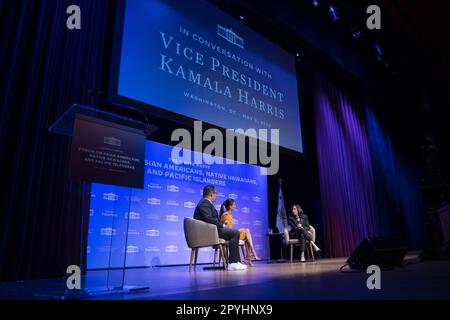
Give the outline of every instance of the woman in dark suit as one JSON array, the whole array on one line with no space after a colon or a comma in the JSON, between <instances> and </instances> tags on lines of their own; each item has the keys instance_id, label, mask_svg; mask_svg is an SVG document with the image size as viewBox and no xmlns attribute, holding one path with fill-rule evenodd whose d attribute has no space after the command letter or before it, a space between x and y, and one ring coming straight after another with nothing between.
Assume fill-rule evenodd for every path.
<instances>
[{"instance_id":1,"label":"woman in dark suit","mask_svg":"<svg viewBox=\"0 0 450 320\"><path fill-rule=\"evenodd\" d=\"M300 242L301 258L301 262L305 262L305 254L306 240L311 241L311 242L316 253L320 252L320 248L316 246L313 241L313 236L310 231L310 227L307 215L303 211L299 204L293 205L291 210L292 214L288 219L289 225L291 229L289 235L291 239L298 239Z\"/></svg>"}]
</instances>

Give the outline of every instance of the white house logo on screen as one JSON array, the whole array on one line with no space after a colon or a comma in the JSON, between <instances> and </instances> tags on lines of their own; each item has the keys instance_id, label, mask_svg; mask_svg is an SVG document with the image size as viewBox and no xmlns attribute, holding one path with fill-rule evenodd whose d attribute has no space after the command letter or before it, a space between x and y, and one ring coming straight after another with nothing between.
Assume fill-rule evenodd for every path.
<instances>
[{"instance_id":1,"label":"white house logo on screen","mask_svg":"<svg viewBox=\"0 0 450 320\"><path fill-rule=\"evenodd\" d=\"M140 220L141 215L140 213L131 211L132 212L125 212L125 219L136 220Z\"/></svg>"},{"instance_id":2,"label":"white house logo on screen","mask_svg":"<svg viewBox=\"0 0 450 320\"><path fill-rule=\"evenodd\" d=\"M118 195L113 193L103 193L103 199L109 201L117 201L118 199Z\"/></svg>"},{"instance_id":3,"label":"white house logo on screen","mask_svg":"<svg viewBox=\"0 0 450 320\"><path fill-rule=\"evenodd\" d=\"M145 252L158 252L161 250L156 246L149 246L145 248Z\"/></svg>"},{"instance_id":4,"label":"white house logo on screen","mask_svg":"<svg viewBox=\"0 0 450 320\"><path fill-rule=\"evenodd\" d=\"M184 206L185 208L189 208L192 209L196 207L196 204L195 203L191 201L186 201L188 202L184 202Z\"/></svg>"},{"instance_id":5,"label":"white house logo on screen","mask_svg":"<svg viewBox=\"0 0 450 320\"><path fill-rule=\"evenodd\" d=\"M148 186L148 188L153 189L161 189L161 186L159 184L155 183L150 183L146 186Z\"/></svg>"},{"instance_id":6,"label":"white house logo on screen","mask_svg":"<svg viewBox=\"0 0 450 320\"><path fill-rule=\"evenodd\" d=\"M160 205L160 199L156 198L148 198L147 201L148 204L153 205Z\"/></svg>"},{"instance_id":7,"label":"white house logo on screen","mask_svg":"<svg viewBox=\"0 0 450 320\"><path fill-rule=\"evenodd\" d=\"M131 246L127 246L127 248L126 252L129 253L138 253L139 251L139 247L137 246L129 245Z\"/></svg>"},{"instance_id":8,"label":"white house logo on screen","mask_svg":"<svg viewBox=\"0 0 450 320\"><path fill-rule=\"evenodd\" d=\"M254 226L261 226L262 224L263 223L259 220L255 220L253 223Z\"/></svg>"},{"instance_id":9,"label":"white house logo on screen","mask_svg":"<svg viewBox=\"0 0 450 320\"><path fill-rule=\"evenodd\" d=\"M254 196L252 199L253 201L258 203L261 202L261 198L257 196Z\"/></svg>"},{"instance_id":10,"label":"white house logo on screen","mask_svg":"<svg viewBox=\"0 0 450 320\"><path fill-rule=\"evenodd\" d=\"M179 206L179 203L176 201L174 200L170 200L166 202L166 205L173 206Z\"/></svg>"},{"instance_id":11,"label":"white house logo on screen","mask_svg":"<svg viewBox=\"0 0 450 320\"><path fill-rule=\"evenodd\" d=\"M108 217L117 217L117 214L110 210L104 210L103 212L102 210L101 216Z\"/></svg>"},{"instance_id":12,"label":"white house logo on screen","mask_svg":"<svg viewBox=\"0 0 450 320\"><path fill-rule=\"evenodd\" d=\"M166 221L171 222L177 222L179 221L179 217L176 215L167 215L166 217Z\"/></svg>"},{"instance_id":13,"label":"white house logo on screen","mask_svg":"<svg viewBox=\"0 0 450 320\"><path fill-rule=\"evenodd\" d=\"M232 199L236 200L238 197L238 195L233 193L232 193L227 196L231 199Z\"/></svg>"},{"instance_id":14,"label":"white house logo on screen","mask_svg":"<svg viewBox=\"0 0 450 320\"><path fill-rule=\"evenodd\" d=\"M121 145L121 140L118 139L114 137L104 137L104 143L111 146L115 146L120 147Z\"/></svg>"},{"instance_id":15,"label":"white house logo on screen","mask_svg":"<svg viewBox=\"0 0 450 320\"><path fill-rule=\"evenodd\" d=\"M167 187L167 191L172 192L179 192L179 187L174 185L168 185Z\"/></svg>"},{"instance_id":16,"label":"white house logo on screen","mask_svg":"<svg viewBox=\"0 0 450 320\"><path fill-rule=\"evenodd\" d=\"M90 209L89 213L90 211L89 215L90 217L94 216L94 211L95 210L91 209Z\"/></svg>"},{"instance_id":17,"label":"white house logo on screen","mask_svg":"<svg viewBox=\"0 0 450 320\"><path fill-rule=\"evenodd\" d=\"M243 49L244 49L244 39L238 35L231 29L222 26L218 24L217 27L217 33L218 35L234 45L235 45Z\"/></svg>"},{"instance_id":18,"label":"white house logo on screen","mask_svg":"<svg viewBox=\"0 0 450 320\"><path fill-rule=\"evenodd\" d=\"M110 236L116 235L116 229L115 229L108 227L106 228L102 228L100 229L100 233L101 235Z\"/></svg>"},{"instance_id":19,"label":"white house logo on screen","mask_svg":"<svg viewBox=\"0 0 450 320\"><path fill-rule=\"evenodd\" d=\"M191 188L185 188L184 191L185 193L189 193L194 194L195 192L195 190Z\"/></svg>"},{"instance_id":20,"label":"white house logo on screen","mask_svg":"<svg viewBox=\"0 0 450 320\"><path fill-rule=\"evenodd\" d=\"M217 197L219 197L224 198L225 196L225 194L221 192L217 192Z\"/></svg>"},{"instance_id":21,"label":"white house logo on screen","mask_svg":"<svg viewBox=\"0 0 450 320\"><path fill-rule=\"evenodd\" d=\"M132 229L128 230L128 235L140 235L140 232L135 229ZM124 233L125 235L125 232Z\"/></svg>"},{"instance_id":22,"label":"white house logo on screen","mask_svg":"<svg viewBox=\"0 0 450 320\"><path fill-rule=\"evenodd\" d=\"M174 245L170 245L165 247L165 252L172 253L178 252L178 246Z\"/></svg>"},{"instance_id":23,"label":"white house logo on screen","mask_svg":"<svg viewBox=\"0 0 450 320\"><path fill-rule=\"evenodd\" d=\"M151 230L146 230L146 236L151 237L159 237L160 235L160 231L155 229L149 229Z\"/></svg>"},{"instance_id":24,"label":"white house logo on screen","mask_svg":"<svg viewBox=\"0 0 450 320\"><path fill-rule=\"evenodd\" d=\"M242 213L250 213L250 208L246 207L242 207L241 210Z\"/></svg>"},{"instance_id":25,"label":"white house logo on screen","mask_svg":"<svg viewBox=\"0 0 450 320\"><path fill-rule=\"evenodd\" d=\"M95 193L91 193L90 197L92 198L96 198L96 194Z\"/></svg>"}]
</instances>

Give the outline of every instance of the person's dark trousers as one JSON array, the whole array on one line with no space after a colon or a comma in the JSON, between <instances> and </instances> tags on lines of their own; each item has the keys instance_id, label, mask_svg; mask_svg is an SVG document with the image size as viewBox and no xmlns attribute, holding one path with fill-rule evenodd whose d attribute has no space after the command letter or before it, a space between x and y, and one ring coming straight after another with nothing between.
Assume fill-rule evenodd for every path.
<instances>
[{"instance_id":1,"label":"person's dark trousers","mask_svg":"<svg viewBox=\"0 0 450 320\"><path fill-rule=\"evenodd\" d=\"M289 233L289 235L291 239L298 239L300 242L300 249L301 253L305 252L306 244L306 240L310 241L312 240L312 236L309 232L304 229L295 229Z\"/></svg>"},{"instance_id":2,"label":"person's dark trousers","mask_svg":"<svg viewBox=\"0 0 450 320\"><path fill-rule=\"evenodd\" d=\"M233 263L240 262L239 247L239 243L240 233L238 230L225 228L220 228L222 229L218 229L218 232L219 238L229 241L229 251L230 249L229 263Z\"/></svg>"}]
</instances>

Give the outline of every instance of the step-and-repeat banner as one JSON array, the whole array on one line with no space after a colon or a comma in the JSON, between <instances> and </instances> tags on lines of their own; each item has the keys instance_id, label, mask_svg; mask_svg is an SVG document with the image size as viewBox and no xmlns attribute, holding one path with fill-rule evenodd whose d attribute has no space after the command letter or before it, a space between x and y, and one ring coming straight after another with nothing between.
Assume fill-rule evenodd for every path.
<instances>
[{"instance_id":1,"label":"step-and-repeat banner","mask_svg":"<svg viewBox=\"0 0 450 320\"><path fill-rule=\"evenodd\" d=\"M189 263L190 251L186 243L183 228L184 217L193 217L195 206L200 201L202 189L205 185L211 184L215 186L218 193L215 205L218 211L222 202L229 198L236 199L237 210L233 212L234 222L233 228L247 228L251 231L258 255L263 258L268 258L268 252L266 235L268 227L267 190L267 176L260 174L260 167L246 164L174 164L171 159L172 147L154 142L146 141L146 152L144 189L137 189L100 184L92 184L91 192L87 252L87 269L121 267L124 263L124 252L126 251L126 265L130 267L181 264ZM198 262L212 262L214 252L213 248L202 248L198 256Z\"/></svg>"}]
</instances>

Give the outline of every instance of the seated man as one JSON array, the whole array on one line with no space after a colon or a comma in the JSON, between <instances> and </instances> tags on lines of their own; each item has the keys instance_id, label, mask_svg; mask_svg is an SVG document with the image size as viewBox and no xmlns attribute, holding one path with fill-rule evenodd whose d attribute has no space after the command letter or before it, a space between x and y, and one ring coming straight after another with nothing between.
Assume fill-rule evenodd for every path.
<instances>
[{"instance_id":1,"label":"seated man","mask_svg":"<svg viewBox=\"0 0 450 320\"><path fill-rule=\"evenodd\" d=\"M217 193L214 186L210 185L204 187L203 192L203 199L198 204L194 213L194 219L200 220L217 226L219 238L229 241L229 252L230 250L228 270L232 271L239 270L246 270L248 267L240 262L239 245L240 232L237 230L225 228L219 221L218 214L213 204L216 201Z\"/></svg>"}]
</instances>

